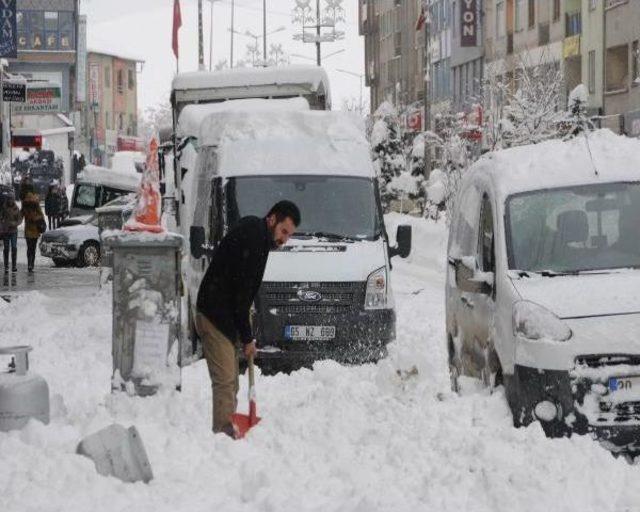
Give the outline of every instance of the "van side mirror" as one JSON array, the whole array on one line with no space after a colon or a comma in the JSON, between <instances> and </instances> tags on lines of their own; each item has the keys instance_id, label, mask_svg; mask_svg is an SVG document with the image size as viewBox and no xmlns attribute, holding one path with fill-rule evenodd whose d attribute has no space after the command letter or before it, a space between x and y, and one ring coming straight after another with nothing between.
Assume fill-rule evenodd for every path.
<instances>
[{"instance_id":1,"label":"van side mirror","mask_svg":"<svg viewBox=\"0 0 640 512\"><path fill-rule=\"evenodd\" d=\"M200 226L190 226L190 250L191 254L194 258L198 259L205 255L206 253L204 246L206 242L206 239L204 227Z\"/></svg>"},{"instance_id":2,"label":"van side mirror","mask_svg":"<svg viewBox=\"0 0 640 512\"><path fill-rule=\"evenodd\" d=\"M455 280L457 288L464 292L490 295L493 289L493 285L488 283L484 277L491 277L493 280L493 274L487 272L483 273L478 270L474 260L471 264L472 258L451 258L448 263L453 266L455 271Z\"/></svg>"},{"instance_id":3,"label":"van side mirror","mask_svg":"<svg viewBox=\"0 0 640 512\"><path fill-rule=\"evenodd\" d=\"M411 251L412 243L412 227L408 225L400 225L397 229L396 240L397 246L390 248L389 253L390 257L399 256L402 258L406 258L410 255Z\"/></svg>"}]
</instances>

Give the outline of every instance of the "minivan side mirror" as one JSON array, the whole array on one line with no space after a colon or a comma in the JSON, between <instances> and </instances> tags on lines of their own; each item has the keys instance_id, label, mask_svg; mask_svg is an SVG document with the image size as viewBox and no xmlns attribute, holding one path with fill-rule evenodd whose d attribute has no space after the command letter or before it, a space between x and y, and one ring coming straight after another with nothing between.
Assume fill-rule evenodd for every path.
<instances>
[{"instance_id":1,"label":"minivan side mirror","mask_svg":"<svg viewBox=\"0 0 640 512\"><path fill-rule=\"evenodd\" d=\"M456 285L458 289L464 292L488 295L492 294L493 286L482 279L480 273L475 264L475 259L473 264L469 263L472 258L451 258L448 263L454 267Z\"/></svg>"},{"instance_id":2,"label":"minivan side mirror","mask_svg":"<svg viewBox=\"0 0 640 512\"><path fill-rule=\"evenodd\" d=\"M191 254L194 258L198 259L205 255L206 253L204 246L206 242L206 237L204 227L200 226L190 226L190 250Z\"/></svg>"},{"instance_id":3,"label":"minivan side mirror","mask_svg":"<svg viewBox=\"0 0 640 512\"><path fill-rule=\"evenodd\" d=\"M409 225L400 225L397 229L396 240L397 246L389 248L389 253L390 257L399 256L402 258L406 258L410 255L411 251L412 243L412 227Z\"/></svg>"}]
</instances>

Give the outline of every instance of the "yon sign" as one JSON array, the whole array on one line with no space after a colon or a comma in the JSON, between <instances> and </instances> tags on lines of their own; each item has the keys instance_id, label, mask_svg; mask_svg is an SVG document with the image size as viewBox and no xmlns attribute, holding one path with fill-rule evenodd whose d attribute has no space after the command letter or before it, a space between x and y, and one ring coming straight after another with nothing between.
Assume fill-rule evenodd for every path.
<instances>
[{"instance_id":1,"label":"yon sign","mask_svg":"<svg viewBox=\"0 0 640 512\"><path fill-rule=\"evenodd\" d=\"M478 43L478 17L477 4L476 0L461 0L460 11L461 43L461 47L475 47Z\"/></svg>"}]
</instances>

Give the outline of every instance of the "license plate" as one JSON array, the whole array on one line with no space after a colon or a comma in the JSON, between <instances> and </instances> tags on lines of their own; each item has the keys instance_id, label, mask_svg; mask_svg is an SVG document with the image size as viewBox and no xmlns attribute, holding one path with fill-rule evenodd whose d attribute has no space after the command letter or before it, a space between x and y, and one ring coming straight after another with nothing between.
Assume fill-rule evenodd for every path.
<instances>
[{"instance_id":1,"label":"license plate","mask_svg":"<svg viewBox=\"0 0 640 512\"><path fill-rule=\"evenodd\" d=\"M285 327L285 338L291 340L316 341L323 341L335 339L336 333L335 326L298 326L293 325Z\"/></svg>"},{"instance_id":2,"label":"license plate","mask_svg":"<svg viewBox=\"0 0 640 512\"><path fill-rule=\"evenodd\" d=\"M640 376L629 376L625 377L610 377L608 385L611 396L615 396L621 394L629 395L630 394L637 394L640 398Z\"/></svg>"}]
</instances>

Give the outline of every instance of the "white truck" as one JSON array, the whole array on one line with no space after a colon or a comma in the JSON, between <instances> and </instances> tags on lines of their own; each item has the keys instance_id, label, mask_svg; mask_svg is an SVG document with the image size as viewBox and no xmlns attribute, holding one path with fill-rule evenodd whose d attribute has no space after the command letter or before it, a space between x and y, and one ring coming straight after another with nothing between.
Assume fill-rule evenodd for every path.
<instances>
[{"instance_id":1,"label":"white truck","mask_svg":"<svg viewBox=\"0 0 640 512\"><path fill-rule=\"evenodd\" d=\"M386 346L395 336L395 311L390 279L390 260L394 255L408 256L411 244L411 227L402 225L397 232L398 247L390 247L379 200L378 185L361 121L345 113L278 109L254 112L232 111L212 113L201 122L195 155L187 172L192 172L191 192L187 194L190 252L186 273L191 338L197 340L193 324L197 292L208 263L208 256L225 234L241 218L249 215L264 216L272 205L280 199L291 199L301 210L302 222L292 239L285 247L271 253L261 288L255 302L254 328L259 350L257 361L264 371L290 370L328 358L350 363L374 362L386 354Z\"/></svg>"}]
</instances>

